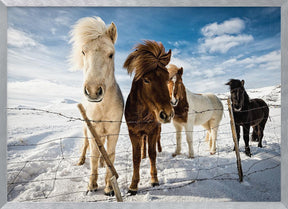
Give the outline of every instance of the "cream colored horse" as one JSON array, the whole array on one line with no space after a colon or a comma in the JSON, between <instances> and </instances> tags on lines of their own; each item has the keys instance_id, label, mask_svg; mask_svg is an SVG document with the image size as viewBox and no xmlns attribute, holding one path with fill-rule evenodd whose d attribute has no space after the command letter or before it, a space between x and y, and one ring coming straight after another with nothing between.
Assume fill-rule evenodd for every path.
<instances>
[{"instance_id":1,"label":"cream colored horse","mask_svg":"<svg viewBox=\"0 0 288 209\"><path fill-rule=\"evenodd\" d=\"M170 80L168 84L171 99L171 103L175 111L175 115L173 119L173 123L175 127L176 131L176 150L173 154L173 156L179 155L181 152L181 131L184 126L186 133L186 138L188 145L189 152L188 155L189 159L194 157L193 140L193 129L195 125L202 125L207 131L206 137L206 141L209 141L210 154L216 154L216 141L218 128L223 114L223 106L219 98L213 94L196 94L189 91L184 85L182 81L183 69L171 64L168 66L169 76Z\"/></svg>"},{"instance_id":2,"label":"cream colored horse","mask_svg":"<svg viewBox=\"0 0 288 209\"><path fill-rule=\"evenodd\" d=\"M71 32L71 42L73 45L71 60L74 68L83 70L84 76L83 92L85 96L83 103L86 110L87 115L90 120L97 121L103 121L93 123L96 132L99 136L103 144L107 138L107 152L113 164L115 157L115 150L122 119L124 105L122 93L115 79L114 70L114 58L115 50L114 45L117 38L117 30L115 24L112 22L108 28L100 17L90 17L80 19L74 26ZM85 125L84 128L84 134L85 138L81 156L78 165L82 165L85 161L86 149L90 146L90 156L91 174L88 186L88 191L95 191L98 187L97 181L98 175L98 165L100 154L95 141ZM105 181L106 185L104 191L106 195L112 195L113 191L110 180L111 176L110 170L106 167L106 174ZM106 122L108 121L115 121L113 122Z\"/></svg>"}]
</instances>

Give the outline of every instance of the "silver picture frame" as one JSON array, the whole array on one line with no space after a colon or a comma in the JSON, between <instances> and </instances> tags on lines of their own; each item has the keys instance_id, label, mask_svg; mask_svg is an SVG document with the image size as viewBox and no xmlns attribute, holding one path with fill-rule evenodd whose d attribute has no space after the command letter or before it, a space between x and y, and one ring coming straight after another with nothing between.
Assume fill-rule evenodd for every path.
<instances>
[{"instance_id":1,"label":"silver picture frame","mask_svg":"<svg viewBox=\"0 0 288 209\"><path fill-rule=\"evenodd\" d=\"M220 0L180 0L176 1L172 0L143 0L139 1L131 0L0 0L0 138L1 142L0 149L0 208L7 209L34 209L38 208L69 209L83 208L88 209L105 207L114 208L159 208L157 209L166 208L204 208L219 208L224 209L239 208L244 209L246 208L261 209L265 208L282 209L288 208L288 182L287 178L288 174L288 0ZM23 203L7 202L7 145L7 89L7 7L71 7L69 6L78 7L84 6L87 7L92 6L101 7L105 6L122 7L140 6L151 7L202 7L280 7L281 9L281 103L281 202L187 202L183 203L179 202L161 203L146 203L137 202L129 203L46 203Z\"/></svg>"}]
</instances>

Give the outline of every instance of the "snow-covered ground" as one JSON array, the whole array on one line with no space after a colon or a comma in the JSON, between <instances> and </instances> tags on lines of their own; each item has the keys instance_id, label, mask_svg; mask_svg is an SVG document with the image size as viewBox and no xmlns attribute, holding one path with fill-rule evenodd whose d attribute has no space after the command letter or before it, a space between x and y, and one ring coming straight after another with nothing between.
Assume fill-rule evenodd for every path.
<instances>
[{"instance_id":1,"label":"snow-covered ground","mask_svg":"<svg viewBox=\"0 0 288 209\"><path fill-rule=\"evenodd\" d=\"M187 156L187 145L184 137L182 141L182 154L174 158L171 156L175 148L175 130L172 124L162 125L161 141L163 152L157 154L157 167L160 186L152 188L149 183L150 177L150 168L149 157L141 162L139 190L137 196L128 196L127 192L132 176L132 156L131 145L126 124L123 120L116 150L115 167L119 175L118 182L124 201L178 201L280 201L280 129L281 124L280 109L281 101L280 94L281 86L273 86L259 89L251 89L247 91L251 98L262 98L270 105L270 118L265 129L262 149L257 147L257 143L250 143L253 156L249 158L244 153L244 143L241 137L240 146L244 180L241 184L238 179L235 153L233 151L233 142L230 127L230 121L226 103L227 94L219 94L225 108L224 115L219 130L217 144L217 154L210 156L208 149L208 144L204 141L205 133L202 127L196 127L194 131L194 142L195 158L190 160ZM89 158L83 166L76 166L79 157L82 144L82 123L79 119L80 115L76 105L81 100L76 96L82 94L77 87L66 87L60 84L46 83L36 80L29 83L14 83L8 84L8 129L8 159L7 163L8 171L8 201L47 201L52 202L71 201L76 202L103 201L107 202L116 201L114 197L106 197L103 193L104 186L105 168L99 168L98 191L85 195L90 173ZM40 92L27 92L22 89L33 89L40 83L45 86L37 91L49 91L43 94L43 98L35 97ZM20 94L23 90L27 95ZM64 95L73 95L68 97Z\"/></svg>"}]
</instances>

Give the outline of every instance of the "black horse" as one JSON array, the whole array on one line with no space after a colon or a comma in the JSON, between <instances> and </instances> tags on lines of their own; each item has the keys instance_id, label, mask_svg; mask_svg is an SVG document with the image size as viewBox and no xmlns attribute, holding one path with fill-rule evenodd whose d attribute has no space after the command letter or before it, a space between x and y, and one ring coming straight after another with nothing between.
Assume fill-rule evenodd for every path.
<instances>
[{"instance_id":1,"label":"black horse","mask_svg":"<svg viewBox=\"0 0 288 209\"><path fill-rule=\"evenodd\" d=\"M243 136L245 143L245 154L251 158L251 154L249 146L249 136L250 126L254 127L253 128L252 139L250 140L259 142L257 146L262 148L262 141L265 125L269 116L269 109L267 104L261 99L250 99L244 87L244 80L240 81L241 80L231 79L226 85L230 85L230 89L232 104L233 113L234 117L237 136L238 142L239 144L240 134L240 126L244 127L243 128Z\"/></svg>"}]
</instances>

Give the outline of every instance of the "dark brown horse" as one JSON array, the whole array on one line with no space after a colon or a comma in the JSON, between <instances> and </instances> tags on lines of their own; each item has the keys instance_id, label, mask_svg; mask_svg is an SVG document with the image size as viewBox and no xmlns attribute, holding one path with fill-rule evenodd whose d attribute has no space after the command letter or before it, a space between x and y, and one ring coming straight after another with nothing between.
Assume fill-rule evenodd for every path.
<instances>
[{"instance_id":1,"label":"dark brown horse","mask_svg":"<svg viewBox=\"0 0 288 209\"><path fill-rule=\"evenodd\" d=\"M170 99L167 84L170 76L165 66L169 63L171 56L171 49L167 54L163 45L154 41L146 41L142 44L138 44L135 49L127 58L124 64L124 68L127 68L129 74L135 73L135 74L130 93L127 98L125 110L125 115L133 150L133 175L131 184L128 192L134 195L137 193L139 180L140 180L139 173L141 158L141 146L143 151L144 146L148 141L148 152L150 160L151 176L151 185L155 186L159 185L156 166L156 144L160 139L161 123L169 123L174 115L173 109L170 103Z\"/></svg>"},{"instance_id":2,"label":"dark brown horse","mask_svg":"<svg viewBox=\"0 0 288 209\"><path fill-rule=\"evenodd\" d=\"M240 81L240 80L231 79L226 85L230 85L230 89L232 104L233 113L234 117L237 136L238 142L239 144L240 134L240 126L244 127L243 128L243 136L245 143L245 152L247 156L251 157L251 154L249 146L249 136L250 126L253 126L252 141L258 141L258 147L262 147L262 141L264 134L263 134L266 122L269 116L269 109L267 104L261 99L250 99L244 87L244 80Z\"/></svg>"}]
</instances>

